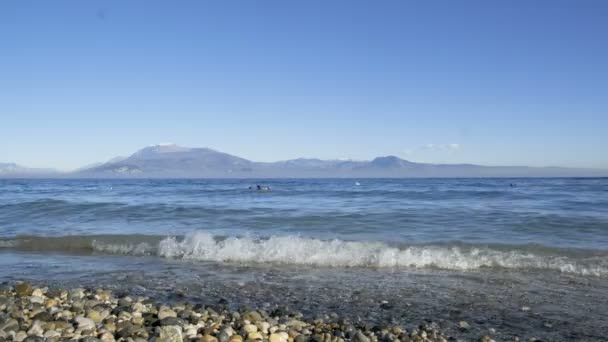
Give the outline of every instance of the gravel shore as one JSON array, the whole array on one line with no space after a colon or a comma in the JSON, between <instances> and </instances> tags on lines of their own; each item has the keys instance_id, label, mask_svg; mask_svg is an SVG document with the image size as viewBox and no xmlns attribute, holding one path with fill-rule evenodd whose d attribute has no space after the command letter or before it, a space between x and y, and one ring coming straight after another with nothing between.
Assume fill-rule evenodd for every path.
<instances>
[{"instance_id":1,"label":"gravel shore","mask_svg":"<svg viewBox=\"0 0 608 342\"><path fill-rule=\"evenodd\" d=\"M214 307L188 303L176 303L169 305L139 296L115 295L110 290L77 288L62 289L37 288L25 281L0 290L0 341L159 341L244 342L264 341L273 342L341 342L349 341L364 342L387 341L451 341L457 339L443 335L437 323L427 322L409 330L399 326L383 325L372 326L361 323L353 323L332 313L313 320L304 318L299 312L283 312L278 309L268 311L243 308L238 311L232 311L220 304ZM494 340L489 336L480 336L479 341L489 342ZM467 329L467 322L460 322L461 329Z\"/></svg>"}]
</instances>

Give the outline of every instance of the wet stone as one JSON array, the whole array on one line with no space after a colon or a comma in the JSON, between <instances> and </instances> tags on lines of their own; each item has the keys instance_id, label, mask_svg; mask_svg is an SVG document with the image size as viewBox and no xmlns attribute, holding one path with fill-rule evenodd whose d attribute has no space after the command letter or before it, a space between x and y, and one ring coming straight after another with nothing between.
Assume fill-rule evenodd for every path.
<instances>
[{"instance_id":1,"label":"wet stone","mask_svg":"<svg viewBox=\"0 0 608 342\"><path fill-rule=\"evenodd\" d=\"M366 336L360 331L357 331L353 338L353 341L356 342L370 342L370 339Z\"/></svg>"},{"instance_id":2,"label":"wet stone","mask_svg":"<svg viewBox=\"0 0 608 342\"><path fill-rule=\"evenodd\" d=\"M81 338L77 341L82 342L101 342L102 340L91 336L87 336L82 338Z\"/></svg>"},{"instance_id":3,"label":"wet stone","mask_svg":"<svg viewBox=\"0 0 608 342\"><path fill-rule=\"evenodd\" d=\"M125 298L122 298L118 300L117 304L121 307L127 307L131 306L132 302L129 300Z\"/></svg>"},{"instance_id":4,"label":"wet stone","mask_svg":"<svg viewBox=\"0 0 608 342\"><path fill-rule=\"evenodd\" d=\"M21 297L28 296L32 294L33 290L32 286L28 283L27 282L23 282L18 284L15 286L15 291L17 295L17 296Z\"/></svg>"},{"instance_id":5,"label":"wet stone","mask_svg":"<svg viewBox=\"0 0 608 342\"><path fill-rule=\"evenodd\" d=\"M249 312L248 312L242 316L242 320L246 320L250 322L251 323L255 323L262 320L261 314L256 311L251 311Z\"/></svg>"},{"instance_id":6,"label":"wet stone","mask_svg":"<svg viewBox=\"0 0 608 342\"><path fill-rule=\"evenodd\" d=\"M166 317L168 318L161 319L160 322L160 326L178 326L182 327L185 325L185 321L183 319L175 317Z\"/></svg>"},{"instance_id":7,"label":"wet stone","mask_svg":"<svg viewBox=\"0 0 608 342\"><path fill-rule=\"evenodd\" d=\"M215 337L207 334L205 335L199 339L199 342L218 342L218 339Z\"/></svg>"},{"instance_id":8,"label":"wet stone","mask_svg":"<svg viewBox=\"0 0 608 342\"><path fill-rule=\"evenodd\" d=\"M158 328L159 332L156 342L183 342L182 332L182 328L179 326L163 326Z\"/></svg>"},{"instance_id":9,"label":"wet stone","mask_svg":"<svg viewBox=\"0 0 608 342\"><path fill-rule=\"evenodd\" d=\"M121 312L130 312L130 307L128 306L118 306L113 309L112 308L111 314L118 316Z\"/></svg>"},{"instance_id":10,"label":"wet stone","mask_svg":"<svg viewBox=\"0 0 608 342\"><path fill-rule=\"evenodd\" d=\"M243 342L243 338L239 335L234 335L230 337L229 341L232 342Z\"/></svg>"},{"instance_id":11,"label":"wet stone","mask_svg":"<svg viewBox=\"0 0 608 342\"><path fill-rule=\"evenodd\" d=\"M226 331L221 331L217 336L217 338L218 342L228 342L230 337L227 333Z\"/></svg>"},{"instance_id":12,"label":"wet stone","mask_svg":"<svg viewBox=\"0 0 608 342\"><path fill-rule=\"evenodd\" d=\"M0 331L7 331L5 332L11 331L15 331L19 329L19 322L15 319L9 319L5 322L6 323L0 324Z\"/></svg>"},{"instance_id":13,"label":"wet stone","mask_svg":"<svg viewBox=\"0 0 608 342\"><path fill-rule=\"evenodd\" d=\"M81 317L77 317L75 320L79 328L84 330L95 329L95 322L89 318Z\"/></svg>"},{"instance_id":14,"label":"wet stone","mask_svg":"<svg viewBox=\"0 0 608 342\"><path fill-rule=\"evenodd\" d=\"M463 331L465 331L469 329L470 327L470 325L465 321L460 321L458 324L459 329Z\"/></svg>"}]
</instances>

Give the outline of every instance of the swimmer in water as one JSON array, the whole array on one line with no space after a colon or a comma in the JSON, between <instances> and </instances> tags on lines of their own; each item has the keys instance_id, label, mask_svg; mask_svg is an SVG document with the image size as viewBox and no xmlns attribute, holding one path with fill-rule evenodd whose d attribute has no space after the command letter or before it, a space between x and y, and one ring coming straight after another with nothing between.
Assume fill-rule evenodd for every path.
<instances>
[{"instance_id":1,"label":"swimmer in water","mask_svg":"<svg viewBox=\"0 0 608 342\"><path fill-rule=\"evenodd\" d=\"M255 188L256 191L264 192L265 191L271 191L271 188L268 186L266 186L256 185ZM249 190L253 190L254 188L253 186L249 186L248 188Z\"/></svg>"}]
</instances>

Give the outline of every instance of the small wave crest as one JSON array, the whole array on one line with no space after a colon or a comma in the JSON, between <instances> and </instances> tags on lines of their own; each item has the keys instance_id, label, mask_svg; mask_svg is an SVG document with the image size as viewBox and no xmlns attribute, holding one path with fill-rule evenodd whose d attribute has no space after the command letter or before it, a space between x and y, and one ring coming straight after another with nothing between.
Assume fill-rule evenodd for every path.
<instances>
[{"instance_id":1,"label":"small wave crest","mask_svg":"<svg viewBox=\"0 0 608 342\"><path fill-rule=\"evenodd\" d=\"M267 263L337 267L407 267L422 268L431 267L452 270L472 270L495 267L511 269L545 269L584 275L602 276L607 274L608 261L606 257L598 257L576 260L566 256L550 255L541 255L521 250L502 251L486 247L422 246L394 247L378 242L360 242L336 240L326 241L295 236L273 237L266 239L257 239L233 237L219 240L207 233L198 232L187 235L182 241L172 237L166 238L159 243L158 253L161 257L224 262Z\"/></svg>"},{"instance_id":2,"label":"small wave crest","mask_svg":"<svg viewBox=\"0 0 608 342\"><path fill-rule=\"evenodd\" d=\"M550 270L587 276L608 276L608 255L604 252L599 253L581 252L574 253L559 249L519 246L485 246L448 243L444 244L395 246L381 242L363 241L323 240L298 236L276 236L265 239L246 237L218 237L206 232L194 232L181 237L165 237L145 235L68 236L60 237L23 236L7 239L0 239L0 248L32 251L74 253L97 253L118 255L151 256L176 259L253 264L297 265L331 267L412 268L433 268L462 271L496 268L509 269Z\"/></svg>"},{"instance_id":3,"label":"small wave crest","mask_svg":"<svg viewBox=\"0 0 608 342\"><path fill-rule=\"evenodd\" d=\"M145 242L135 243L107 243L102 241L96 240L92 240L92 247L94 251L104 253L111 254L128 255L141 256L146 255L150 255L155 254L156 248L150 244Z\"/></svg>"}]
</instances>

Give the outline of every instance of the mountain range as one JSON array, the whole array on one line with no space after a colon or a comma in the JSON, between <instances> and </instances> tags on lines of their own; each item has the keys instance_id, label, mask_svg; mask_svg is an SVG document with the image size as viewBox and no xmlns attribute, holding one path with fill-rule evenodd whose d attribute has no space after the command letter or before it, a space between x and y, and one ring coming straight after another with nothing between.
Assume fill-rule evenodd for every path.
<instances>
[{"instance_id":1,"label":"mountain range","mask_svg":"<svg viewBox=\"0 0 608 342\"><path fill-rule=\"evenodd\" d=\"M194 148L184 147L173 144L165 144L146 147L127 157L117 157L105 162L89 165L70 172L60 172L49 169L32 169L12 163L0 163L0 178L324 178L338 178L393 177L397 178L414 177L591 177L608 176L608 170L563 168L559 167L493 166L485 166L469 164L436 164L412 162L393 156L385 156L366 161L309 159L303 158L274 162L257 162L207 148Z\"/></svg>"}]
</instances>

